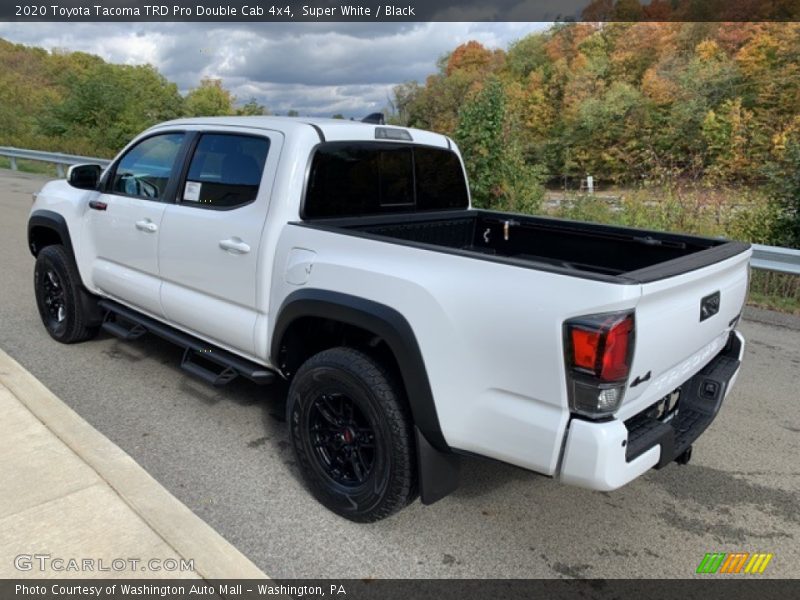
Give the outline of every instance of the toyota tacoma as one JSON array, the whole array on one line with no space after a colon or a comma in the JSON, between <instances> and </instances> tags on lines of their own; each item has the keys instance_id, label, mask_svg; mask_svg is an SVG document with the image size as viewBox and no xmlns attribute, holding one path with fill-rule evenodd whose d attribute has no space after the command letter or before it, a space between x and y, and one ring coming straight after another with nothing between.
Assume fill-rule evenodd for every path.
<instances>
[{"instance_id":1,"label":"toyota tacoma","mask_svg":"<svg viewBox=\"0 0 800 600\"><path fill-rule=\"evenodd\" d=\"M715 418L739 371L745 342L736 329L747 291L750 247L738 242L484 210L472 207L463 163L456 145L445 135L373 122L271 117L227 117L174 120L154 126L133 140L108 166L74 165L65 179L47 183L35 199L29 218L28 243L35 260L34 286L39 313L50 336L63 344L89 340L101 330L128 341L151 333L183 348L182 369L216 386L242 376L258 384L288 381L286 418L300 470L312 494L330 510L363 523L388 517L420 496L423 503L438 501L458 486L460 456L477 455L516 465L578 486L607 491L623 486L651 469L689 460L693 443Z\"/></svg>"}]
</instances>

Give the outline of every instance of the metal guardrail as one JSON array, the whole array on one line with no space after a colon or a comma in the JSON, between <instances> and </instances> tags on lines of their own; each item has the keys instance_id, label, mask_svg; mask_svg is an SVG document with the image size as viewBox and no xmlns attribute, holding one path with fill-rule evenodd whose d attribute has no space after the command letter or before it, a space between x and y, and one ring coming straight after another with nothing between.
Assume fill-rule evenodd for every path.
<instances>
[{"instance_id":1,"label":"metal guardrail","mask_svg":"<svg viewBox=\"0 0 800 600\"><path fill-rule=\"evenodd\" d=\"M757 269L800 275L800 250L754 244L751 266ZM64 166L85 163L100 164L103 168L112 162L107 159L15 148L0 146L0 156L10 157L12 170L17 170L16 159L28 159L56 164L59 177L65 177Z\"/></svg>"},{"instance_id":2,"label":"metal guardrail","mask_svg":"<svg viewBox=\"0 0 800 600\"><path fill-rule=\"evenodd\" d=\"M112 161L105 159L52 152L48 152L0 146L0 156L7 156L10 160L12 170L18 170L17 159L24 159L50 163L56 165L58 176L65 177L65 166L87 163L97 164L103 167L107 166Z\"/></svg>"},{"instance_id":3,"label":"metal guardrail","mask_svg":"<svg viewBox=\"0 0 800 600\"><path fill-rule=\"evenodd\" d=\"M752 268L779 272L800 275L800 250L794 249L753 244L753 254L751 260L751 264Z\"/></svg>"}]
</instances>

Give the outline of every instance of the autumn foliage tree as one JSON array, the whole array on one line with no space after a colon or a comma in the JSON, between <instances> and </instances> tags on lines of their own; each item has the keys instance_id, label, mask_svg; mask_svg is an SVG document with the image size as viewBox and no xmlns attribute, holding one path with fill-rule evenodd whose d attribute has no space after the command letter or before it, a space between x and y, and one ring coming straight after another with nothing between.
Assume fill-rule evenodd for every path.
<instances>
[{"instance_id":1,"label":"autumn foliage tree","mask_svg":"<svg viewBox=\"0 0 800 600\"><path fill-rule=\"evenodd\" d=\"M422 85L410 81L397 88L396 101L401 110L392 116L396 122L433 129L464 140L470 148L518 149L524 166L539 169L550 182L577 182L591 173L596 181L630 185L649 183L678 185L682 182L763 187L770 182L774 191L780 174L792 181L800 101L800 24L792 22L729 23L709 22L608 22L559 24L516 41L506 51L488 49L473 41L462 45L441 59L437 71ZM601 16L629 11L631 20L651 17L659 10L670 18L695 10L698 3L655 1L641 7L637 1L599 0L589 7ZM502 161L481 155L468 163L477 197L483 201L497 193ZM492 97L502 98L504 131L501 136L495 126L498 111L477 108L489 92L487 81L497 81ZM785 189L771 193L782 198L788 218L797 220L797 208L788 200L793 194Z\"/></svg>"}]
</instances>

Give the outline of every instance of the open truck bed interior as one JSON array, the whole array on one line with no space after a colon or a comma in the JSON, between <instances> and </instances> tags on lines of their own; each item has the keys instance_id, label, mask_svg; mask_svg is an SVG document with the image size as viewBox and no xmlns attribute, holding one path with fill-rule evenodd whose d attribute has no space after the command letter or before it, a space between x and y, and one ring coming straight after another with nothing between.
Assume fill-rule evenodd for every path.
<instances>
[{"instance_id":1,"label":"open truck bed interior","mask_svg":"<svg viewBox=\"0 0 800 600\"><path fill-rule=\"evenodd\" d=\"M748 249L749 245L724 240L609 226L548 218L475 210L436 212L352 218L306 221L304 225L323 228L333 228L356 235L419 247L427 247L521 266L622 283L643 283L681 274L726 259Z\"/></svg>"}]
</instances>

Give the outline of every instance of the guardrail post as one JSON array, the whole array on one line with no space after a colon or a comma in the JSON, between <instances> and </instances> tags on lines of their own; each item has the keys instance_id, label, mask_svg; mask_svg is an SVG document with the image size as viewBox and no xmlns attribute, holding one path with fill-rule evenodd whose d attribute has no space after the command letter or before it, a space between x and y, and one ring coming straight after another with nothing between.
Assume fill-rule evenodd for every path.
<instances>
[{"instance_id":1,"label":"guardrail post","mask_svg":"<svg viewBox=\"0 0 800 600\"><path fill-rule=\"evenodd\" d=\"M10 157L10 164L11 168L13 171L17 171L18 169L17 163L15 157Z\"/></svg>"},{"instance_id":2,"label":"guardrail post","mask_svg":"<svg viewBox=\"0 0 800 600\"><path fill-rule=\"evenodd\" d=\"M59 178L64 178L65 176L64 165L60 163L57 163L56 166L57 170L57 174Z\"/></svg>"}]
</instances>

